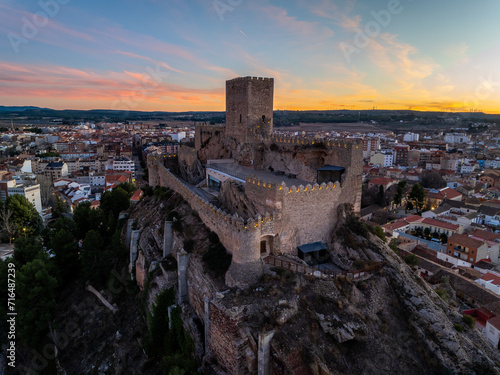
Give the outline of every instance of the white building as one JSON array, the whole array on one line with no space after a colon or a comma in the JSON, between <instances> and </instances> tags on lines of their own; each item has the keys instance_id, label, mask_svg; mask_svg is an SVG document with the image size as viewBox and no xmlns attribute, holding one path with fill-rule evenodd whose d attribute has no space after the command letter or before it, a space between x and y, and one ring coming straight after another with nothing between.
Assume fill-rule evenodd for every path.
<instances>
[{"instance_id":1,"label":"white building","mask_svg":"<svg viewBox=\"0 0 500 375\"><path fill-rule=\"evenodd\" d=\"M485 328L485 332L484 332L489 342L496 348L498 345L500 334L500 316L498 316L488 320Z\"/></svg>"},{"instance_id":2,"label":"white building","mask_svg":"<svg viewBox=\"0 0 500 375\"><path fill-rule=\"evenodd\" d=\"M370 163L373 165L381 167L389 167L393 165L394 161L394 156L392 152L390 151L378 151L370 157Z\"/></svg>"},{"instance_id":3,"label":"white building","mask_svg":"<svg viewBox=\"0 0 500 375\"><path fill-rule=\"evenodd\" d=\"M498 295L500 295L500 276L490 271L489 271L479 279L475 280L478 284Z\"/></svg>"},{"instance_id":4,"label":"white building","mask_svg":"<svg viewBox=\"0 0 500 375\"><path fill-rule=\"evenodd\" d=\"M114 158L112 169L116 171L128 171L132 172L132 177L135 178L135 166L134 161L126 157L121 156L123 157Z\"/></svg>"},{"instance_id":5,"label":"white building","mask_svg":"<svg viewBox=\"0 0 500 375\"><path fill-rule=\"evenodd\" d=\"M93 186L104 186L105 184L105 174L103 173L90 172L89 175L90 185Z\"/></svg>"},{"instance_id":6,"label":"white building","mask_svg":"<svg viewBox=\"0 0 500 375\"><path fill-rule=\"evenodd\" d=\"M485 163L485 168L498 169L500 169L500 160L486 160Z\"/></svg>"},{"instance_id":7,"label":"white building","mask_svg":"<svg viewBox=\"0 0 500 375\"><path fill-rule=\"evenodd\" d=\"M37 185L32 185L28 186L24 185L18 185L12 186L7 188L7 197L15 194L19 194L27 198L27 200L31 202L35 207L38 213L42 214L42 208L40 190L40 184L35 184Z\"/></svg>"},{"instance_id":8,"label":"white building","mask_svg":"<svg viewBox=\"0 0 500 375\"><path fill-rule=\"evenodd\" d=\"M179 142L183 139L186 138L186 132L179 132L175 133L168 133L168 134L172 139L172 141L176 141Z\"/></svg>"},{"instance_id":9,"label":"white building","mask_svg":"<svg viewBox=\"0 0 500 375\"><path fill-rule=\"evenodd\" d=\"M403 139L405 142L418 141L419 141L419 134L408 132L409 133L405 134Z\"/></svg>"},{"instance_id":10,"label":"white building","mask_svg":"<svg viewBox=\"0 0 500 375\"><path fill-rule=\"evenodd\" d=\"M469 174L473 173L473 172L476 166L467 164L462 164L461 168L460 169L460 173L463 174Z\"/></svg>"},{"instance_id":11,"label":"white building","mask_svg":"<svg viewBox=\"0 0 500 375\"><path fill-rule=\"evenodd\" d=\"M445 135L445 142L453 144L462 143L470 143L470 139L466 134L462 133L456 133L452 134L449 134Z\"/></svg>"}]
</instances>

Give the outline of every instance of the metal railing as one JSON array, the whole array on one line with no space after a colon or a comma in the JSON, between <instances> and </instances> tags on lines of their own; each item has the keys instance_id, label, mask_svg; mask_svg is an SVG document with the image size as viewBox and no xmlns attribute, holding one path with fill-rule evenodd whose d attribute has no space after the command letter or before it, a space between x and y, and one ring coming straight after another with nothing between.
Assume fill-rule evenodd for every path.
<instances>
[{"instance_id":1,"label":"metal railing","mask_svg":"<svg viewBox=\"0 0 500 375\"><path fill-rule=\"evenodd\" d=\"M269 255L263 259L266 264L281 268L294 272L317 276L323 278L333 277L337 275L343 275L345 276L352 275L353 280L365 276L366 274L373 273L384 267L384 263L379 263L357 270L349 272L343 271L335 271L321 265L314 266L309 266L296 262L272 255Z\"/></svg>"}]
</instances>

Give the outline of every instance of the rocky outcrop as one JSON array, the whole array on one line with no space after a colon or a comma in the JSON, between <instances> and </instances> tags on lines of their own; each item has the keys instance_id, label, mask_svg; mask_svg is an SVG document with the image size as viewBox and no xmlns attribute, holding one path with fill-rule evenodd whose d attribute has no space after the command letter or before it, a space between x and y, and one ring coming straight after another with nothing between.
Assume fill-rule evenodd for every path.
<instances>
[{"instance_id":1,"label":"rocky outcrop","mask_svg":"<svg viewBox=\"0 0 500 375\"><path fill-rule=\"evenodd\" d=\"M337 227L329 245L333 261L343 270L349 271L374 262L384 262L383 268L359 280L340 275L326 279L319 279L255 263L257 276L265 269L264 275L244 282L251 287L242 287L234 282L235 288L228 289L222 279L212 279L205 271L201 256L209 245L206 238L208 233L187 205L180 203L173 197L164 202L165 208L153 199L132 216L145 224L141 234L140 245L145 257L155 253L153 244L160 244L162 210L177 210L188 237L177 236L176 251L182 247L183 239L194 238L195 244L188 269L188 296L192 310L185 308L183 316L192 336L196 338L196 355L201 357L203 330L206 335L206 342L203 373L255 374L257 367L259 333L272 331L276 332L270 343L272 372L276 374L378 374L382 373L423 374L455 373L460 374L497 374L500 363L498 351L490 346L478 331L468 328L461 332L456 331L455 325L462 323L461 316L443 300L390 249L375 236L365 234L368 238L362 237L347 226ZM226 283L241 279L240 272L250 276L248 265L233 264L225 276ZM340 219L349 220L351 210L339 213Z\"/></svg>"},{"instance_id":2,"label":"rocky outcrop","mask_svg":"<svg viewBox=\"0 0 500 375\"><path fill-rule=\"evenodd\" d=\"M233 216L235 212L241 217L248 217L255 218L259 213L264 216L265 210L263 206L259 212L254 203L245 195L243 187L233 181L229 180L223 183L219 195L219 199L223 207L227 208Z\"/></svg>"}]
</instances>

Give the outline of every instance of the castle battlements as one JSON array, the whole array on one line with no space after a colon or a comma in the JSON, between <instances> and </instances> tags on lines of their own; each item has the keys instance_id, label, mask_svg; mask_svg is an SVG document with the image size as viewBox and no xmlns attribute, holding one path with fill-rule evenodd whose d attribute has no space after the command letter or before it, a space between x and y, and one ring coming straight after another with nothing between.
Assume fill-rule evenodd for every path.
<instances>
[{"instance_id":1,"label":"castle battlements","mask_svg":"<svg viewBox=\"0 0 500 375\"><path fill-rule=\"evenodd\" d=\"M360 148L361 144L359 140L339 138L337 139L313 138L298 136L274 135L270 137L264 137L262 141L269 143L283 144L308 146L323 146L329 148L347 148L350 146L355 146L356 150Z\"/></svg>"},{"instance_id":2,"label":"castle battlements","mask_svg":"<svg viewBox=\"0 0 500 375\"><path fill-rule=\"evenodd\" d=\"M244 182L244 186L219 198L228 207L220 207L172 174L164 165L162 157L148 159L150 186L167 186L181 195L210 230L218 234L221 242L232 255L232 264L225 278L229 285L248 284L249 280L258 279L258 272L250 276L241 265L253 265L248 272L253 272L258 261L269 254L297 254L298 246L319 241L328 242L337 222L339 205L351 204L358 213L361 200L362 168L362 145L359 140L338 138L334 139L284 135L273 133L274 78L247 76L226 81L226 124L211 125L206 123L197 123L195 127L195 150L179 154L180 166L187 172L200 169L200 163L206 163L207 186L218 191L229 178ZM242 217L236 212L244 212L261 213L253 217Z\"/></svg>"},{"instance_id":3,"label":"castle battlements","mask_svg":"<svg viewBox=\"0 0 500 375\"><path fill-rule=\"evenodd\" d=\"M283 181L280 183L276 182L272 182L260 179L256 175L247 177L246 183L254 185L257 189L259 187L265 190L279 192L281 191L285 193L300 192L318 192L325 191L337 188L340 184L339 180L326 183L316 184L318 183L302 185L304 184L300 184L299 186L291 185L285 181Z\"/></svg>"},{"instance_id":4,"label":"castle battlements","mask_svg":"<svg viewBox=\"0 0 500 375\"><path fill-rule=\"evenodd\" d=\"M218 207L193 191L192 188L187 185L169 171L163 164L163 159L157 155L150 155L148 158L148 165L152 178L158 180L158 185L167 187L175 191L181 195L201 217L211 217L217 224L217 226L222 225L228 227L232 227L231 230L240 231L244 231L261 230L264 226L269 227L269 223L274 223L276 214L272 213L267 213L263 216L258 215L246 218L240 216L236 213L232 215L226 211Z\"/></svg>"},{"instance_id":5,"label":"castle battlements","mask_svg":"<svg viewBox=\"0 0 500 375\"><path fill-rule=\"evenodd\" d=\"M274 78L261 77L257 77L247 76L245 77L239 77L226 81L228 82L241 81L246 80L265 81L274 81Z\"/></svg>"}]
</instances>

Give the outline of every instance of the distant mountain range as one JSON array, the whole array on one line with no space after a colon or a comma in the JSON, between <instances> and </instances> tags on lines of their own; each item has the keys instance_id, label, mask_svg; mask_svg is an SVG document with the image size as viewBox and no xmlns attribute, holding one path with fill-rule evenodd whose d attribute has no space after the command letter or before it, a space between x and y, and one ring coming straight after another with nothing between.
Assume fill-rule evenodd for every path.
<instances>
[{"instance_id":1,"label":"distant mountain range","mask_svg":"<svg viewBox=\"0 0 500 375\"><path fill-rule=\"evenodd\" d=\"M52 110L49 108L42 108L34 106L0 106L0 112L15 112L29 110Z\"/></svg>"},{"instance_id":2,"label":"distant mountain range","mask_svg":"<svg viewBox=\"0 0 500 375\"><path fill-rule=\"evenodd\" d=\"M275 127L286 126L291 126L301 123L357 123L361 122L377 124L401 124L405 127L409 125L421 125L432 126L438 123L454 126L459 122L467 126L470 122L493 121L500 122L500 114L487 114L480 112L463 112L459 113L404 110L345 110L274 110L274 123ZM166 122L175 120L216 123L223 123L225 119L225 111L190 111L178 112L156 111L145 112L141 111L114 110L104 109L82 110L57 110L32 106L0 106L0 121L7 122L13 121L17 123L28 122L33 125L50 124L57 120L66 125L74 124L83 121L107 121L111 122L150 121Z\"/></svg>"}]
</instances>

